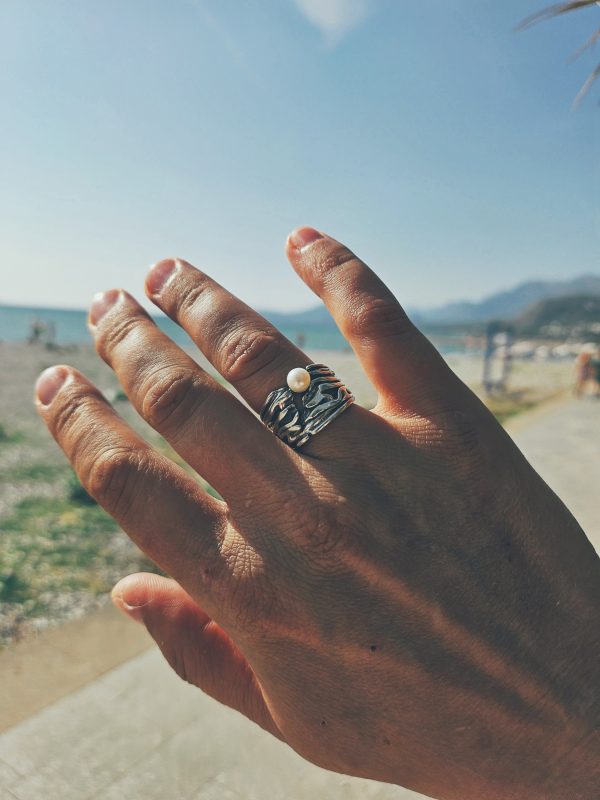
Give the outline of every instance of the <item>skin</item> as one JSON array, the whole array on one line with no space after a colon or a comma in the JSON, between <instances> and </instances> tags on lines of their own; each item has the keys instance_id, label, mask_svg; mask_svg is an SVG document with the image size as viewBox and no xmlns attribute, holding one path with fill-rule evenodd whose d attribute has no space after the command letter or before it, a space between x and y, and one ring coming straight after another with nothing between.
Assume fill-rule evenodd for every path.
<instances>
[{"instance_id":1,"label":"skin","mask_svg":"<svg viewBox=\"0 0 600 800\"><path fill-rule=\"evenodd\" d=\"M131 295L113 290L95 298L89 321L99 355L114 369L135 408L225 500L214 499L131 430L83 375L66 365L49 369L38 379L37 404L46 424L72 463L85 487L172 580L142 573L125 578L113 590L114 603L145 625L178 675L242 713L314 763L331 770L398 784L442 800L593 800L600 782L600 718L598 694L600 570L594 550L571 514L536 473L480 401L457 378L374 273L342 244L306 227L291 234L285 249L295 271L327 306L379 394L372 412L354 405L297 453L274 437L245 405L209 376L160 331ZM152 267L146 282L147 296L182 327L255 412L271 389L284 385L288 370L311 361L266 321L206 275L183 261L168 259Z\"/></svg>"}]
</instances>

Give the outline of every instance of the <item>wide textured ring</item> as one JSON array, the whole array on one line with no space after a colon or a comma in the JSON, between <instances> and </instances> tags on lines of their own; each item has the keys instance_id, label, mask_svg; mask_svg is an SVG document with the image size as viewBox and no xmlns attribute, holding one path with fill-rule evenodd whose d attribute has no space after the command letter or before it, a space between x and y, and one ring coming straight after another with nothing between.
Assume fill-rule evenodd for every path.
<instances>
[{"instance_id":1,"label":"wide textured ring","mask_svg":"<svg viewBox=\"0 0 600 800\"><path fill-rule=\"evenodd\" d=\"M310 364L305 368L294 368L287 376L287 386L274 390L268 395L260 415L262 422L285 443L294 449L298 449L307 443L310 438L325 428L355 401L353 395L329 367L322 364Z\"/></svg>"}]
</instances>

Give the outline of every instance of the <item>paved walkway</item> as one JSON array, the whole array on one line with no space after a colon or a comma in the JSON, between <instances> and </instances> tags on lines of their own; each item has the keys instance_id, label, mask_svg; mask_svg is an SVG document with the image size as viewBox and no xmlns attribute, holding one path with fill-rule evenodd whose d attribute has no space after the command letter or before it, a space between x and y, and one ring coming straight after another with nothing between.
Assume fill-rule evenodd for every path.
<instances>
[{"instance_id":1,"label":"paved walkway","mask_svg":"<svg viewBox=\"0 0 600 800\"><path fill-rule=\"evenodd\" d=\"M0 799L5 800L272 800L354 800L417 800L422 796L393 787L335 775L307 764L290 750L234 712L224 708L176 678L154 648L111 671L0 735ZM600 493L600 402L583 400L532 417L527 427L515 426L515 438L533 465L571 508L598 549L600 545L600 522L596 504Z\"/></svg>"},{"instance_id":2,"label":"paved walkway","mask_svg":"<svg viewBox=\"0 0 600 800\"><path fill-rule=\"evenodd\" d=\"M600 554L600 399L587 397L580 400L562 404L549 413L533 412L530 425L524 416L525 427L521 427L519 419L515 420L513 437L530 462L572 512Z\"/></svg>"}]
</instances>

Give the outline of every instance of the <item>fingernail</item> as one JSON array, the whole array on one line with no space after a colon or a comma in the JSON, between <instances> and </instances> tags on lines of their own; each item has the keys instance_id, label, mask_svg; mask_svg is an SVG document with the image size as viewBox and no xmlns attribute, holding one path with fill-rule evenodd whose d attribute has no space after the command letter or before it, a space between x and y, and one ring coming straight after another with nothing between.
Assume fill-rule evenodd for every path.
<instances>
[{"instance_id":1,"label":"fingernail","mask_svg":"<svg viewBox=\"0 0 600 800\"><path fill-rule=\"evenodd\" d=\"M289 237L289 242L297 249L302 250L304 249L317 240L324 238L320 232L310 227L301 227L292 232Z\"/></svg>"},{"instance_id":2,"label":"fingernail","mask_svg":"<svg viewBox=\"0 0 600 800\"><path fill-rule=\"evenodd\" d=\"M150 597L147 590L144 585L139 582L136 575L132 575L122 578L113 588L111 594L111 599L116 606L137 622L143 623L143 609L150 604Z\"/></svg>"},{"instance_id":3,"label":"fingernail","mask_svg":"<svg viewBox=\"0 0 600 800\"><path fill-rule=\"evenodd\" d=\"M122 596L115 590L117 587L114 588L111 594L111 598L116 607L125 613L135 621L139 623L143 623L142 608L148 603L144 603L140 605L132 605L126 602Z\"/></svg>"},{"instance_id":4,"label":"fingernail","mask_svg":"<svg viewBox=\"0 0 600 800\"><path fill-rule=\"evenodd\" d=\"M89 323L95 327L106 314L116 303L119 298L121 291L117 289L114 289L98 293L94 296L89 313Z\"/></svg>"},{"instance_id":5,"label":"fingernail","mask_svg":"<svg viewBox=\"0 0 600 800\"><path fill-rule=\"evenodd\" d=\"M169 258L158 262L151 267L146 279L146 287L150 295L158 295L177 270L178 263L175 259Z\"/></svg>"},{"instance_id":6,"label":"fingernail","mask_svg":"<svg viewBox=\"0 0 600 800\"><path fill-rule=\"evenodd\" d=\"M35 390L36 395L40 403L45 406L50 405L60 389L64 384L69 374L68 369L61 366L54 366L43 371L38 378L36 383Z\"/></svg>"}]
</instances>

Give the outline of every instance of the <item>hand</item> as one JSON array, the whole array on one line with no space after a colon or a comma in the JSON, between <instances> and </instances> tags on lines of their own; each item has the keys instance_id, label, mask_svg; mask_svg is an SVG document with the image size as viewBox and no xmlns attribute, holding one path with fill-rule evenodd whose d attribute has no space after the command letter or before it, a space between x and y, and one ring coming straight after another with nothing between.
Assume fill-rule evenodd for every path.
<instances>
[{"instance_id":1,"label":"hand","mask_svg":"<svg viewBox=\"0 0 600 800\"><path fill-rule=\"evenodd\" d=\"M341 772L395 783L445 800L592 799L598 786L598 701L594 665L598 642L599 580L595 552L569 512L532 469L480 401L457 378L374 273L345 247L313 229L299 229L288 239L287 254L296 272L326 304L379 394L372 412L353 405L298 453L280 442L245 406L166 337L130 295L112 290L95 299L89 318L98 352L117 374L135 408L225 500L218 501L133 432L80 373L63 365L44 372L38 383L38 408L86 487L150 557L175 580L140 574L123 579L114 590L115 602L145 624L176 672L220 701L234 707L318 765ZM151 268L145 290L152 301L185 329L222 375L257 412L271 390L284 385L288 370L311 361L260 316L207 276L183 261L165 260Z\"/></svg>"}]
</instances>

